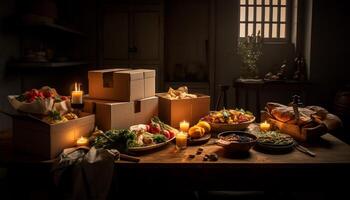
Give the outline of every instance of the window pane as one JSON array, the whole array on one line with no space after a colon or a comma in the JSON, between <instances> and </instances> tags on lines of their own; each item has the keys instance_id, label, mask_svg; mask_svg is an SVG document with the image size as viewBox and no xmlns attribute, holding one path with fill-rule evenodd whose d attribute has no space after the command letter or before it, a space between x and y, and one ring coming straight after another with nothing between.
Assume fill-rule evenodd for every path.
<instances>
[{"instance_id":1,"label":"window pane","mask_svg":"<svg viewBox=\"0 0 350 200\"><path fill-rule=\"evenodd\" d=\"M270 5L270 0L265 0L265 5Z\"/></svg>"},{"instance_id":2,"label":"window pane","mask_svg":"<svg viewBox=\"0 0 350 200\"><path fill-rule=\"evenodd\" d=\"M272 38L277 38L277 24L272 24Z\"/></svg>"},{"instance_id":3,"label":"window pane","mask_svg":"<svg viewBox=\"0 0 350 200\"><path fill-rule=\"evenodd\" d=\"M248 35L252 35L253 33L253 25L254 24L250 23L248 25Z\"/></svg>"},{"instance_id":4,"label":"window pane","mask_svg":"<svg viewBox=\"0 0 350 200\"><path fill-rule=\"evenodd\" d=\"M286 0L281 0L281 5L286 5Z\"/></svg>"},{"instance_id":5,"label":"window pane","mask_svg":"<svg viewBox=\"0 0 350 200\"><path fill-rule=\"evenodd\" d=\"M285 30L286 32L285 27L286 25L285 24L281 24L280 27L280 38L285 38L286 37L286 33Z\"/></svg>"},{"instance_id":6,"label":"window pane","mask_svg":"<svg viewBox=\"0 0 350 200\"><path fill-rule=\"evenodd\" d=\"M262 4L262 0L257 0L256 3L257 5L261 5Z\"/></svg>"},{"instance_id":7,"label":"window pane","mask_svg":"<svg viewBox=\"0 0 350 200\"><path fill-rule=\"evenodd\" d=\"M254 7L249 7L248 10L248 21L254 21Z\"/></svg>"},{"instance_id":8,"label":"window pane","mask_svg":"<svg viewBox=\"0 0 350 200\"><path fill-rule=\"evenodd\" d=\"M262 25L263 24L260 23L256 24L256 33L257 35L260 30L260 36L261 34Z\"/></svg>"},{"instance_id":9,"label":"window pane","mask_svg":"<svg viewBox=\"0 0 350 200\"><path fill-rule=\"evenodd\" d=\"M256 21L260 22L262 19L262 7L257 7L256 10Z\"/></svg>"},{"instance_id":10,"label":"window pane","mask_svg":"<svg viewBox=\"0 0 350 200\"><path fill-rule=\"evenodd\" d=\"M246 0L240 0L240 4L243 5L247 4L246 3Z\"/></svg>"},{"instance_id":11,"label":"window pane","mask_svg":"<svg viewBox=\"0 0 350 200\"><path fill-rule=\"evenodd\" d=\"M264 27L264 38L269 38L269 24L265 24Z\"/></svg>"},{"instance_id":12,"label":"window pane","mask_svg":"<svg viewBox=\"0 0 350 200\"><path fill-rule=\"evenodd\" d=\"M245 37L245 23L240 23L240 37Z\"/></svg>"},{"instance_id":13,"label":"window pane","mask_svg":"<svg viewBox=\"0 0 350 200\"><path fill-rule=\"evenodd\" d=\"M274 5L278 5L278 0L273 0L272 3Z\"/></svg>"},{"instance_id":14,"label":"window pane","mask_svg":"<svg viewBox=\"0 0 350 200\"><path fill-rule=\"evenodd\" d=\"M246 7L245 6L241 6L240 11L240 20L242 21L246 21Z\"/></svg>"},{"instance_id":15,"label":"window pane","mask_svg":"<svg viewBox=\"0 0 350 200\"><path fill-rule=\"evenodd\" d=\"M278 17L278 9L279 8L275 7L273 9L273 21L276 22Z\"/></svg>"},{"instance_id":16,"label":"window pane","mask_svg":"<svg viewBox=\"0 0 350 200\"><path fill-rule=\"evenodd\" d=\"M270 21L270 7L265 7L265 21Z\"/></svg>"},{"instance_id":17,"label":"window pane","mask_svg":"<svg viewBox=\"0 0 350 200\"><path fill-rule=\"evenodd\" d=\"M284 7L281 8L281 13L280 20L281 22L285 22L286 20L286 8Z\"/></svg>"},{"instance_id":18,"label":"window pane","mask_svg":"<svg viewBox=\"0 0 350 200\"><path fill-rule=\"evenodd\" d=\"M249 4L249 5L253 5L254 4L254 0L248 0Z\"/></svg>"}]
</instances>

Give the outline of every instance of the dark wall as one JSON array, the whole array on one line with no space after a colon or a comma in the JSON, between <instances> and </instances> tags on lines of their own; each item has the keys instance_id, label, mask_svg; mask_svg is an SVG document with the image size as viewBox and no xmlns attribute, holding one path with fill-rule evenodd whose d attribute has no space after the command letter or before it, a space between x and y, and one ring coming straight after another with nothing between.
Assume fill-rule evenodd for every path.
<instances>
[{"instance_id":1,"label":"dark wall","mask_svg":"<svg viewBox=\"0 0 350 200\"><path fill-rule=\"evenodd\" d=\"M313 84L313 86L311 102L322 105L331 106L336 91L345 85L350 83L350 76L349 78L350 71L349 64L345 61L348 56L347 54L348 50L348 35L345 30L348 25L347 17L345 9L347 8L345 1L334 3L324 0L313 1L312 14L312 31L311 40L310 63L310 80Z\"/></svg>"},{"instance_id":2,"label":"dark wall","mask_svg":"<svg viewBox=\"0 0 350 200\"><path fill-rule=\"evenodd\" d=\"M20 88L20 81L18 77L7 73L9 72L6 69L6 62L11 58L19 56L19 41L18 37L12 30L11 16L13 16L15 11L15 1L11 0L1 0L0 3L0 109L4 109L6 110L10 109L7 99L7 94L15 94L19 92ZM11 128L11 122L10 118L0 114L0 131L5 130Z\"/></svg>"}]
</instances>

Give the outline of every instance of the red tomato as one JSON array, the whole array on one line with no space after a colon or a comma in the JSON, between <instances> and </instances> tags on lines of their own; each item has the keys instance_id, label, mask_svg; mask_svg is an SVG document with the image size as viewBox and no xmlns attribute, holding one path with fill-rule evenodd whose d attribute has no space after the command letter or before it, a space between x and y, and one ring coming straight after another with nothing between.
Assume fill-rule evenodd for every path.
<instances>
[{"instance_id":1,"label":"red tomato","mask_svg":"<svg viewBox=\"0 0 350 200\"><path fill-rule=\"evenodd\" d=\"M52 93L51 95L50 91L47 90L43 92L43 94L45 98L49 98L52 97Z\"/></svg>"},{"instance_id":2,"label":"red tomato","mask_svg":"<svg viewBox=\"0 0 350 200\"><path fill-rule=\"evenodd\" d=\"M168 139L172 138L169 136L171 136L168 130L163 130L163 135Z\"/></svg>"},{"instance_id":3,"label":"red tomato","mask_svg":"<svg viewBox=\"0 0 350 200\"><path fill-rule=\"evenodd\" d=\"M150 132L150 125L146 125L146 131L149 132Z\"/></svg>"},{"instance_id":4,"label":"red tomato","mask_svg":"<svg viewBox=\"0 0 350 200\"><path fill-rule=\"evenodd\" d=\"M149 125L150 127L149 132L152 133L160 133L160 129L161 131L160 126L161 125L154 123L150 123Z\"/></svg>"},{"instance_id":5,"label":"red tomato","mask_svg":"<svg viewBox=\"0 0 350 200\"><path fill-rule=\"evenodd\" d=\"M61 96L61 100L64 101L68 99L66 96Z\"/></svg>"},{"instance_id":6,"label":"red tomato","mask_svg":"<svg viewBox=\"0 0 350 200\"><path fill-rule=\"evenodd\" d=\"M169 131L170 138L172 138L176 135L175 134L173 131Z\"/></svg>"}]
</instances>

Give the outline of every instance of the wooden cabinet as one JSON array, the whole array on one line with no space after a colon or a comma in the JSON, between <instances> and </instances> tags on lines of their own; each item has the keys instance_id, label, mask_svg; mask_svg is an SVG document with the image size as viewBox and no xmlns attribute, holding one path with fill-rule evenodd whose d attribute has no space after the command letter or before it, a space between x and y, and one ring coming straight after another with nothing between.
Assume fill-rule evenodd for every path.
<instances>
[{"instance_id":1,"label":"wooden cabinet","mask_svg":"<svg viewBox=\"0 0 350 200\"><path fill-rule=\"evenodd\" d=\"M157 3L154 2L150 3L137 2L129 3L118 3L114 2L104 3L101 8L101 25L100 29L101 41L102 46L100 48L100 66L109 67L120 67L151 68L157 70L158 89L160 87L162 80L163 52L163 11L162 0Z\"/></svg>"}]
</instances>

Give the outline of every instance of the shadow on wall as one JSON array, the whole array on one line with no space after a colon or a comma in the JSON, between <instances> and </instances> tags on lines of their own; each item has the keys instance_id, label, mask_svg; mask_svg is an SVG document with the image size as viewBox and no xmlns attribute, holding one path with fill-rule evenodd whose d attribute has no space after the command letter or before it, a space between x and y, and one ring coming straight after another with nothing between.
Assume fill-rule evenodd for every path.
<instances>
[{"instance_id":1,"label":"shadow on wall","mask_svg":"<svg viewBox=\"0 0 350 200\"><path fill-rule=\"evenodd\" d=\"M20 93L20 79L16 76L8 76L6 69L6 62L13 57L17 57L19 54L19 40L17 36L11 31L12 27L9 22L11 22L11 16L13 16L15 11L15 1L9 0L1 0L0 3L0 108L6 110L11 109L9 104L7 100L7 95L11 93ZM10 118L0 114L0 131L7 130L12 128L12 123Z\"/></svg>"}]
</instances>

